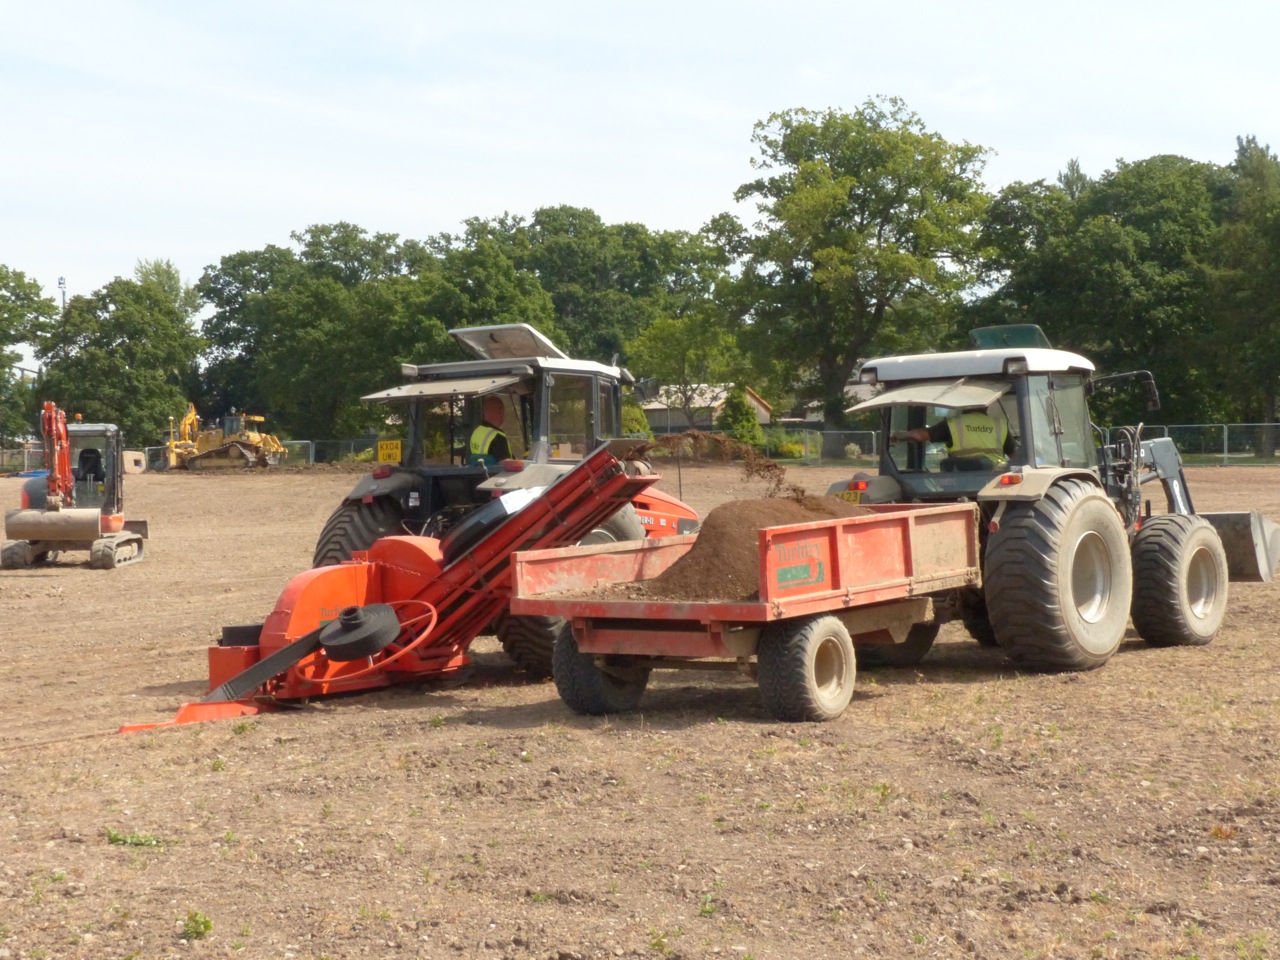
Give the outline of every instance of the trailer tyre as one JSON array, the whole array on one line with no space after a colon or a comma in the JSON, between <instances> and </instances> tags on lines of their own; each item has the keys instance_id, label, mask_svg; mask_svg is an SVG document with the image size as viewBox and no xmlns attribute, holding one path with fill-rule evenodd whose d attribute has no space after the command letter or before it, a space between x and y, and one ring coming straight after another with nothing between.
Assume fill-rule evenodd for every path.
<instances>
[{"instance_id":1,"label":"trailer tyre","mask_svg":"<svg viewBox=\"0 0 1280 960\"><path fill-rule=\"evenodd\" d=\"M893 667L904 667L918 664L928 653L932 647L940 630L940 624L932 623L917 623L911 627L905 640L901 643L854 644L858 668Z\"/></svg>"},{"instance_id":2,"label":"trailer tyre","mask_svg":"<svg viewBox=\"0 0 1280 960\"><path fill-rule=\"evenodd\" d=\"M350 559L354 551L367 550L378 538L403 532L402 523L403 516L399 504L391 498L380 497L367 504L361 501L343 503L335 510L326 523L318 539L313 558L313 567L339 564Z\"/></svg>"},{"instance_id":3,"label":"trailer tyre","mask_svg":"<svg viewBox=\"0 0 1280 960\"><path fill-rule=\"evenodd\" d=\"M1035 670L1084 670L1104 665L1118 647L1127 626L1133 581L1126 530L1113 504L1098 487L1081 479L1066 479L1052 486L1041 500L1030 503L1009 503L999 531L990 535L985 556L985 597L992 626L1001 646L1015 663Z\"/></svg>"},{"instance_id":4,"label":"trailer tyre","mask_svg":"<svg viewBox=\"0 0 1280 960\"><path fill-rule=\"evenodd\" d=\"M518 615L505 614L499 618L496 633L506 654L533 679L545 679L553 676L553 648L565 624L563 618L537 615ZM627 504L610 518L581 539L579 544L593 544L639 540L644 539L645 533L633 505Z\"/></svg>"},{"instance_id":5,"label":"trailer tyre","mask_svg":"<svg viewBox=\"0 0 1280 960\"><path fill-rule=\"evenodd\" d=\"M649 669L629 665L624 657L605 657L604 669L598 665L594 656L579 652L571 627L565 623L554 642L553 656L555 684L562 701L576 713L588 715L600 715L626 712L637 708L647 686L650 673Z\"/></svg>"},{"instance_id":6,"label":"trailer tyre","mask_svg":"<svg viewBox=\"0 0 1280 960\"><path fill-rule=\"evenodd\" d=\"M1218 533L1208 521L1198 516L1169 515L1146 518L1132 545L1134 585L1131 616L1140 638L1154 646L1205 645L1216 636L1226 612L1228 589L1228 574L1226 554Z\"/></svg>"},{"instance_id":7,"label":"trailer tyre","mask_svg":"<svg viewBox=\"0 0 1280 960\"><path fill-rule=\"evenodd\" d=\"M758 683L765 707L776 720L791 722L831 720L841 715L852 698L857 671L855 650L847 629L837 617L828 615L796 621L773 623L763 632L758 649Z\"/></svg>"}]
</instances>

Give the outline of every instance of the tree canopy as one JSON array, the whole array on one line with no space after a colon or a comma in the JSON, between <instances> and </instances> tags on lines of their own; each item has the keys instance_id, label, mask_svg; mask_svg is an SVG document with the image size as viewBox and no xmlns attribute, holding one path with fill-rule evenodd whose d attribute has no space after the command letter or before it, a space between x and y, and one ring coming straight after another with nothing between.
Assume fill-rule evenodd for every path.
<instances>
[{"instance_id":1,"label":"tree canopy","mask_svg":"<svg viewBox=\"0 0 1280 960\"><path fill-rule=\"evenodd\" d=\"M182 385L202 349L192 323L172 297L172 291L152 275L140 281L117 278L91 296L74 296L61 316L42 317L28 326L27 336L45 370L36 388L41 398L53 399L66 410L81 413L87 421L116 422L133 444L155 444L162 440L171 417L186 407Z\"/></svg>"},{"instance_id":2,"label":"tree canopy","mask_svg":"<svg viewBox=\"0 0 1280 960\"><path fill-rule=\"evenodd\" d=\"M851 111L791 109L770 115L753 129L756 178L738 188L733 198L756 207L753 223L724 212L693 232L606 221L592 209L564 204L464 221L462 232L409 239L343 222L310 225L281 243L226 254L189 287L168 260L139 260L134 275L67 303L64 314L22 272L0 265L0 436L27 431L37 394L123 425L135 442L154 442L190 399L210 418L234 407L266 415L276 433L324 440L378 427L380 414L359 397L400 380L399 365L462 359L447 329L482 324L529 322L574 357L625 363L638 378L654 378L685 407L699 384L748 384L781 410L821 401L827 429L842 426L845 386L861 360L873 355L958 348L971 325L1038 322L1056 345L1085 354L1105 373L1150 368L1162 390L1164 423L1277 419L1280 390L1280 159L1252 136L1238 139L1235 159L1226 167L1162 154L1089 176L1073 158L1057 176L988 192L981 181L987 148L944 138L895 97L877 97ZM1093 402L1103 422L1145 418L1138 396L1101 393ZM38 389L13 376L13 346L29 343L44 369Z\"/></svg>"},{"instance_id":3,"label":"tree canopy","mask_svg":"<svg viewBox=\"0 0 1280 960\"><path fill-rule=\"evenodd\" d=\"M761 219L741 240L746 251L740 287L745 303L741 332L750 351L783 363L785 373L799 388L825 404L827 426L841 425L844 387L858 362L873 347L895 309L914 293L944 302L961 294L973 282L974 234L987 200L979 178L986 150L966 143L955 144L930 131L899 99L878 97L853 112L793 110L780 113L757 125L754 139L762 155L754 162L763 175L737 189L737 200L755 199Z\"/></svg>"}]
</instances>

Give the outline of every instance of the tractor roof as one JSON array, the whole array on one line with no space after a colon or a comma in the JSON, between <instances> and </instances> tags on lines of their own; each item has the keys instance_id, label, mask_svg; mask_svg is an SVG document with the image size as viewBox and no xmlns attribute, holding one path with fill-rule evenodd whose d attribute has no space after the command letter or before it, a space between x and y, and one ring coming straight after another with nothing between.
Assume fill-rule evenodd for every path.
<instances>
[{"instance_id":1,"label":"tractor roof","mask_svg":"<svg viewBox=\"0 0 1280 960\"><path fill-rule=\"evenodd\" d=\"M464 348L480 359L509 359L535 357L558 359L570 359L540 332L528 324L516 323L450 329L449 334Z\"/></svg>"},{"instance_id":2,"label":"tractor roof","mask_svg":"<svg viewBox=\"0 0 1280 960\"><path fill-rule=\"evenodd\" d=\"M595 375L616 381L630 382L620 368L592 361L532 356L509 359L494 359L423 365L402 364L402 372L410 379L409 383L364 396L362 400L389 402L424 398L473 397L516 387L522 381L531 381L546 374Z\"/></svg>"},{"instance_id":3,"label":"tractor roof","mask_svg":"<svg viewBox=\"0 0 1280 960\"><path fill-rule=\"evenodd\" d=\"M878 358L866 361L861 367L859 381L865 383L899 383L904 381L929 380L957 377L982 377L1063 372L1077 372L1088 377L1094 370L1094 365L1082 356L1063 350L1029 347L1006 347L1006 348L923 354Z\"/></svg>"}]
</instances>

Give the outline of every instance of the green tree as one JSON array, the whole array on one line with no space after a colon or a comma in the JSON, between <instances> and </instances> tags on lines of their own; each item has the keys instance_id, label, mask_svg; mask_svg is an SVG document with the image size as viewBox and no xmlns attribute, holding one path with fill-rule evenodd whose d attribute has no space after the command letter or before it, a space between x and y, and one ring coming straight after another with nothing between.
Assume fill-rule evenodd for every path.
<instances>
[{"instance_id":1,"label":"green tree","mask_svg":"<svg viewBox=\"0 0 1280 960\"><path fill-rule=\"evenodd\" d=\"M737 382L746 372L746 363L731 332L713 316L703 312L677 317L661 317L655 320L634 340L627 345L629 362L634 373L641 378L653 377L662 385L660 393L665 402L682 410L686 422L693 422L695 401L701 386Z\"/></svg>"},{"instance_id":2,"label":"green tree","mask_svg":"<svg viewBox=\"0 0 1280 960\"><path fill-rule=\"evenodd\" d=\"M202 345L191 324L161 284L152 278L141 282L118 278L90 296L74 296L61 318L40 320L30 326L29 333L36 357L46 366L36 399L52 399L70 413L81 413L87 421L117 422L133 444L160 443L168 426L168 417L185 405L181 383Z\"/></svg>"},{"instance_id":3,"label":"green tree","mask_svg":"<svg viewBox=\"0 0 1280 960\"><path fill-rule=\"evenodd\" d=\"M826 428L837 429L843 423L844 387L860 358L865 357L908 296L947 301L957 297L972 282L976 227L988 200L979 180L986 150L966 143L955 144L926 129L920 119L895 97L870 100L852 114L795 110L778 113L757 125L753 139L762 154L754 163L763 176L737 189L737 200L755 199L762 218L753 231L727 241L743 245L746 253L737 295L743 317L743 343L754 356L779 366L804 396L824 401Z\"/></svg>"},{"instance_id":4,"label":"green tree","mask_svg":"<svg viewBox=\"0 0 1280 960\"><path fill-rule=\"evenodd\" d=\"M537 209L530 220L512 216L467 222L467 236L453 242L472 246L487 238L498 243L517 270L530 272L550 295L563 349L573 357L607 362L616 354L629 362L627 347L659 316L681 315L709 296L712 283L725 267L725 256L705 235L676 231L653 231L639 223L605 224L594 211L569 205Z\"/></svg>"},{"instance_id":5,"label":"green tree","mask_svg":"<svg viewBox=\"0 0 1280 960\"><path fill-rule=\"evenodd\" d=\"M211 410L233 405L263 411L287 435L320 439L342 437L379 424L386 410L361 403L360 396L400 381L400 363L462 359L463 355L445 332L449 327L525 321L555 338L553 303L532 274L516 267L497 241L482 236L472 243L402 241L393 234L370 234L350 224L316 225L292 236L296 250L272 246L226 257L200 279L200 290L214 311L204 327L212 345L205 379L221 402Z\"/></svg>"},{"instance_id":6,"label":"green tree","mask_svg":"<svg viewBox=\"0 0 1280 960\"><path fill-rule=\"evenodd\" d=\"M716 423L717 429L738 441L756 447L762 447L764 443L764 433L757 419L755 410L741 387L734 387L726 396Z\"/></svg>"},{"instance_id":7,"label":"green tree","mask_svg":"<svg viewBox=\"0 0 1280 960\"><path fill-rule=\"evenodd\" d=\"M1219 361L1231 374L1225 384L1247 420L1276 424L1280 385L1280 160L1268 145L1260 145L1254 137L1238 138L1226 214L1216 239L1216 262L1212 277L1212 302L1221 325ZM1274 429L1267 430L1260 452L1273 457L1280 439Z\"/></svg>"},{"instance_id":8,"label":"green tree","mask_svg":"<svg viewBox=\"0 0 1280 960\"><path fill-rule=\"evenodd\" d=\"M25 436L32 430L29 386L14 368L20 357L12 348L28 340L32 326L56 317L57 307L53 299L42 296L41 284L27 278L24 273L0 264L0 447L6 446L9 438Z\"/></svg>"},{"instance_id":9,"label":"green tree","mask_svg":"<svg viewBox=\"0 0 1280 960\"><path fill-rule=\"evenodd\" d=\"M984 230L990 256L987 278L996 288L973 313L988 322L1032 322L1040 324L1054 345L1084 354L1104 372L1150 369L1160 385L1163 403L1160 419L1167 423L1202 422L1229 416L1231 404L1211 357L1217 334L1208 302L1207 269L1226 181L1222 168L1171 156L1161 156L1124 164L1081 187L1076 199L1060 186L1014 184L992 204ZM1139 390L1095 394L1093 404L1101 422L1151 420Z\"/></svg>"}]
</instances>

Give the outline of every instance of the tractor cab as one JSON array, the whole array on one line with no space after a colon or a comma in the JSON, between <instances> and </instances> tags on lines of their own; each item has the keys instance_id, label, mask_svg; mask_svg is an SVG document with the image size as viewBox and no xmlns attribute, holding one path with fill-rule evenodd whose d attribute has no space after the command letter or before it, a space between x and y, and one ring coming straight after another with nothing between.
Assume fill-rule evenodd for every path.
<instances>
[{"instance_id":1,"label":"tractor cab","mask_svg":"<svg viewBox=\"0 0 1280 960\"><path fill-rule=\"evenodd\" d=\"M467 464L467 438L482 421L482 406L487 396L500 398L504 411L502 429L508 439L513 459L543 463L573 464L595 448L599 441L620 436L620 385L632 382L630 374L616 366L569 358L540 333L524 323L456 329L449 333L478 360L424 365L402 364L408 383L363 397L368 402L403 405L407 442L401 466L419 468L443 453L451 464Z\"/></svg>"},{"instance_id":2,"label":"tractor cab","mask_svg":"<svg viewBox=\"0 0 1280 960\"><path fill-rule=\"evenodd\" d=\"M1094 365L1076 354L1042 347L1004 347L875 359L862 365L860 383L883 386L880 394L850 408L849 412L877 411L881 419L881 455L875 495L858 498L862 502L889 500L951 501L960 497L975 498L996 477L1019 469L1049 467L1096 472L1099 460L1086 405L1086 384Z\"/></svg>"}]
</instances>

